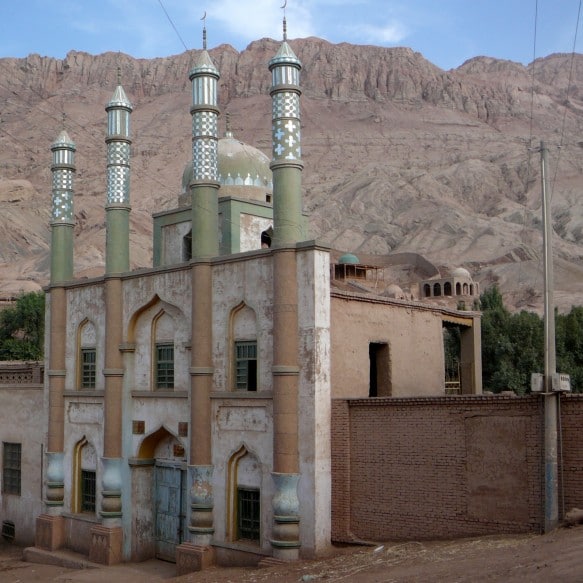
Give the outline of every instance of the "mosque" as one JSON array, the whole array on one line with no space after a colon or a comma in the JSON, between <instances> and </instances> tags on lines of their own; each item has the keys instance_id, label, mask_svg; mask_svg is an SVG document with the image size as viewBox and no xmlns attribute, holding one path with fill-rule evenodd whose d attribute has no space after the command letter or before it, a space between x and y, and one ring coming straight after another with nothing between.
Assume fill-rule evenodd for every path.
<instances>
[{"instance_id":1,"label":"mosque","mask_svg":"<svg viewBox=\"0 0 583 583\"><path fill-rule=\"evenodd\" d=\"M443 327L460 327L463 394L481 394L480 317L477 312L459 310L406 296L393 286L380 294L377 269L348 254L335 261L330 249L309 238L302 208L301 95L300 62L285 38L269 63L272 79L272 158L237 140L229 129L219 140L217 87L220 75L204 46L189 76L192 83L192 160L184 172L177 208L153 215L153 266L129 271L131 104L120 82L107 106L106 262L103 277L75 280L73 266L75 145L64 129L52 146L51 282L47 290L47 316L45 406L46 445L43 481L43 510L36 520L36 547L49 550L72 549L103 565L157 557L176 562L179 575L211 565L248 564L323 555L331 544L331 404L333 399L444 395ZM449 284L440 281L423 288L425 297L464 283L468 277L460 271Z\"/></svg>"}]
</instances>

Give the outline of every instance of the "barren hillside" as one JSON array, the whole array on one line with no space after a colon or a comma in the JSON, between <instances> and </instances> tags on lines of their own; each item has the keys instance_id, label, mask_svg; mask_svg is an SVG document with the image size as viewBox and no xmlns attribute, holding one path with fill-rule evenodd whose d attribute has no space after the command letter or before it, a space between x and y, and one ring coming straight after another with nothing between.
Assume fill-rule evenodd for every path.
<instances>
[{"instance_id":1,"label":"barren hillside","mask_svg":"<svg viewBox=\"0 0 583 583\"><path fill-rule=\"evenodd\" d=\"M527 66L480 56L451 71L441 70L410 49L331 44L318 38L290 42L304 65L302 107L305 208L310 214L311 234L341 250L364 254L386 254L413 250L440 267L465 266L484 287L497 280L511 306L540 309L542 288L539 141L548 144L553 196L556 300L562 310L583 302L583 206L579 203L583 182L583 55L575 56L570 90L571 55L552 55ZM3 234L0 249L0 295L9 295L47 283L50 197L50 145L62 127L62 112L66 113L66 128L77 145L76 210L76 274L97 275L103 271L105 233L104 229L106 104L114 90L117 65L121 66L123 85L135 108L132 117L132 265L151 265L151 213L175 206L183 169L190 156L190 85L187 74L195 59L195 51L167 58L140 60L114 53L95 56L71 51L64 60L32 55L25 59L0 59L0 229ZM239 53L227 44L209 51L221 73L220 90L221 109L230 113L235 136L269 153L271 118L268 60L277 50L278 42L263 38Z\"/></svg>"}]
</instances>

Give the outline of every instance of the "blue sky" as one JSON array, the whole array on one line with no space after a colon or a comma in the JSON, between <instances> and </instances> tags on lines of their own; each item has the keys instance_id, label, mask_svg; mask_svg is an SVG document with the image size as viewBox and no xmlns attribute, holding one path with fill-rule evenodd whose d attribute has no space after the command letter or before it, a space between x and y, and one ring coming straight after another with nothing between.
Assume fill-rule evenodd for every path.
<instances>
[{"instance_id":1,"label":"blue sky","mask_svg":"<svg viewBox=\"0 0 583 583\"><path fill-rule=\"evenodd\" d=\"M288 38L317 36L335 43L344 42L385 46L407 46L423 54L428 60L445 69L456 67L472 56L484 55L529 63L534 53L538 58L556 52L572 52L580 0L287 0ZM120 51L139 58L163 57L184 52L181 38L189 49L201 47L202 17L206 10L209 48L227 42L242 51L250 41L264 37L281 38L282 0L57 0L17 0L4 9L0 22L0 57L23 57L31 53L63 58L70 49L95 54ZM583 52L583 32L579 31L576 52ZM178 36L167 18L162 4L179 32ZM534 50L535 12L537 16L536 54Z\"/></svg>"}]
</instances>

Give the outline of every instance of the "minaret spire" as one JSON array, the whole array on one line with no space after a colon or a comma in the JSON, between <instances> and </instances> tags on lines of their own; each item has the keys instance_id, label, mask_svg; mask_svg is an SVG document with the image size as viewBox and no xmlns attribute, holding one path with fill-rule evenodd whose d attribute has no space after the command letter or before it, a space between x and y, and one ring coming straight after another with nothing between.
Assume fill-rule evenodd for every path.
<instances>
[{"instance_id":1,"label":"minaret spire","mask_svg":"<svg viewBox=\"0 0 583 583\"><path fill-rule=\"evenodd\" d=\"M283 14L284 12L283 19L283 38L284 42L287 41L287 29L286 12L287 0L285 0L284 3L281 8L283 9Z\"/></svg>"},{"instance_id":2,"label":"minaret spire","mask_svg":"<svg viewBox=\"0 0 583 583\"><path fill-rule=\"evenodd\" d=\"M108 129L106 138L107 150L107 192L106 215L106 273L119 273L129 270L129 223L130 201L130 115L132 111L132 106L127 97L121 84L121 69L118 65L117 72L117 86L111 99L105 108L108 115Z\"/></svg>"},{"instance_id":3,"label":"minaret spire","mask_svg":"<svg viewBox=\"0 0 583 583\"><path fill-rule=\"evenodd\" d=\"M207 15L206 10L201 20L203 20L203 50L206 51L207 49L207 39L206 20Z\"/></svg>"}]
</instances>

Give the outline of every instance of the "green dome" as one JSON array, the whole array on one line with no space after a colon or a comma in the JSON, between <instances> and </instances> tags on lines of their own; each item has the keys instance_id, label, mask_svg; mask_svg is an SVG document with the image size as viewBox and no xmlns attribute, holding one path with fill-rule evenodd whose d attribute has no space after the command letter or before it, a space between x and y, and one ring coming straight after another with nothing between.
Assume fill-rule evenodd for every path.
<instances>
[{"instance_id":1,"label":"green dome","mask_svg":"<svg viewBox=\"0 0 583 583\"><path fill-rule=\"evenodd\" d=\"M221 185L219 196L230 196L264 202L270 202L273 189L272 176L269 158L261 151L234 138L229 131L226 137L219 139L218 146L218 161L219 181ZM184 169L182 181L182 195L188 194L193 174L192 162L189 162Z\"/></svg>"},{"instance_id":2,"label":"green dome","mask_svg":"<svg viewBox=\"0 0 583 583\"><path fill-rule=\"evenodd\" d=\"M346 253L339 258L338 263L341 264L359 264L360 262L359 258L353 254L347 253Z\"/></svg>"}]
</instances>

